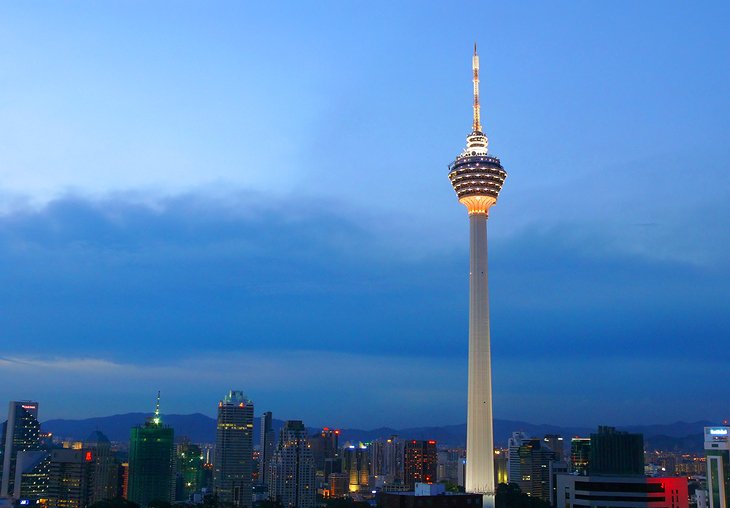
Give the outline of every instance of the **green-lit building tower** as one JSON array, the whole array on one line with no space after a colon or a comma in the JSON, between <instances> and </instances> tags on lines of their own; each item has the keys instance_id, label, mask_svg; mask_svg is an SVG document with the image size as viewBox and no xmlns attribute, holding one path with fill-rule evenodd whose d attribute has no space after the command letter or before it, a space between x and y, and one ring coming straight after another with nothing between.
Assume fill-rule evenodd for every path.
<instances>
[{"instance_id":1,"label":"green-lit building tower","mask_svg":"<svg viewBox=\"0 0 730 508\"><path fill-rule=\"evenodd\" d=\"M159 392L154 416L148 419L144 425L135 427L131 429L129 453L128 500L138 504L143 508L147 507L152 501L160 501L171 503L173 499L175 483L174 466L175 455L174 444L174 430L168 426L163 425L160 417Z\"/></svg>"},{"instance_id":2,"label":"green-lit building tower","mask_svg":"<svg viewBox=\"0 0 730 508\"><path fill-rule=\"evenodd\" d=\"M707 475L708 503L709 508L727 508L730 504L730 427L723 426L719 427L704 427L704 446L706 455Z\"/></svg>"},{"instance_id":3,"label":"green-lit building tower","mask_svg":"<svg viewBox=\"0 0 730 508\"><path fill-rule=\"evenodd\" d=\"M186 439L177 446L176 461L176 501L189 501L192 495L196 492L200 491L205 485L204 457L200 446L191 443Z\"/></svg>"}]
</instances>

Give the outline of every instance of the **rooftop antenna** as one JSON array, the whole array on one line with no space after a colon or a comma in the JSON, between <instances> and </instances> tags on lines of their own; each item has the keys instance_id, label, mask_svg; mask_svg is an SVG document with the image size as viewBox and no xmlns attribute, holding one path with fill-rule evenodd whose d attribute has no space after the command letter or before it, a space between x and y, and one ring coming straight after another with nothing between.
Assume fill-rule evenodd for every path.
<instances>
[{"instance_id":1,"label":"rooftop antenna","mask_svg":"<svg viewBox=\"0 0 730 508\"><path fill-rule=\"evenodd\" d=\"M474 53L472 61L473 73L473 132L481 132L480 112L479 93L479 57L477 51L477 45L475 41L474 46Z\"/></svg>"},{"instance_id":2,"label":"rooftop antenna","mask_svg":"<svg viewBox=\"0 0 730 508\"><path fill-rule=\"evenodd\" d=\"M161 420L160 417L160 392L159 389L157 395L156 406L153 421L156 425L159 425Z\"/></svg>"}]
</instances>

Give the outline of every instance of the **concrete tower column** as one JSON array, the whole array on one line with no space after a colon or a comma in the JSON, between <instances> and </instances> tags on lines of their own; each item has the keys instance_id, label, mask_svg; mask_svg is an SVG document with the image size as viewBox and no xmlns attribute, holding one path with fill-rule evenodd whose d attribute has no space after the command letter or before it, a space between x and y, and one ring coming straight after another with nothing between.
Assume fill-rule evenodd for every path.
<instances>
[{"instance_id":1,"label":"concrete tower column","mask_svg":"<svg viewBox=\"0 0 730 508\"><path fill-rule=\"evenodd\" d=\"M494 494L494 490L492 392L488 289L487 253L487 213L471 213L469 217L470 223L470 271L468 393L467 436L466 491L473 493Z\"/></svg>"}]
</instances>

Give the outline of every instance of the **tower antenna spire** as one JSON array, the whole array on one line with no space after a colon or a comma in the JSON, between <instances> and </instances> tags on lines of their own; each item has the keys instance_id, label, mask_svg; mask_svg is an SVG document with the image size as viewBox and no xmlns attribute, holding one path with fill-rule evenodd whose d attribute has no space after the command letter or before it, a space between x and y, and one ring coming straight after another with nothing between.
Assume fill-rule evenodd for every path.
<instances>
[{"instance_id":1,"label":"tower antenna spire","mask_svg":"<svg viewBox=\"0 0 730 508\"><path fill-rule=\"evenodd\" d=\"M474 53L472 61L473 75L473 132L481 132L480 110L479 95L479 57L477 51L477 45L475 41L474 46Z\"/></svg>"},{"instance_id":2,"label":"tower antenna spire","mask_svg":"<svg viewBox=\"0 0 730 508\"><path fill-rule=\"evenodd\" d=\"M160 391L158 390L156 402L156 405L154 414L153 421L156 425L160 423Z\"/></svg>"}]
</instances>

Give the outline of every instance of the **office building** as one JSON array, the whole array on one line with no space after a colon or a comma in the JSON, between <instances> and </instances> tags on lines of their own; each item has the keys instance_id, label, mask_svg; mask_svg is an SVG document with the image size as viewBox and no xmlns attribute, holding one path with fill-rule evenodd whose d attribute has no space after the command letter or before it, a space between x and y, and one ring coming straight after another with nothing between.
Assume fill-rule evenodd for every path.
<instances>
[{"instance_id":1,"label":"office building","mask_svg":"<svg viewBox=\"0 0 730 508\"><path fill-rule=\"evenodd\" d=\"M260 418L260 435L259 444L260 448L259 461L259 482L268 485L270 481L269 475L269 463L273 455L275 449L276 441L275 433L273 427L273 420L271 412L264 412Z\"/></svg>"},{"instance_id":2,"label":"office building","mask_svg":"<svg viewBox=\"0 0 730 508\"><path fill-rule=\"evenodd\" d=\"M704 446L706 458L707 498L709 508L730 508L730 427L721 426L717 427L704 427Z\"/></svg>"},{"instance_id":3,"label":"office building","mask_svg":"<svg viewBox=\"0 0 730 508\"><path fill-rule=\"evenodd\" d=\"M414 489L416 483L432 483L436 481L437 468L438 464L437 443L433 440L410 440L405 442L404 451L404 479L403 483L410 489Z\"/></svg>"},{"instance_id":4,"label":"office building","mask_svg":"<svg viewBox=\"0 0 730 508\"><path fill-rule=\"evenodd\" d=\"M163 425L160 413L160 401L158 393L157 405L153 416L147 419L144 425L138 426L131 429L129 453L127 499L137 504L142 508L146 508L153 501L170 503L173 501L175 484L174 465L175 456L174 449L174 430L168 426Z\"/></svg>"},{"instance_id":5,"label":"office building","mask_svg":"<svg viewBox=\"0 0 730 508\"><path fill-rule=\"evenodd\" d=\"M325 472L325 459L334 459L338 457L339 453L339 437L340 431L337 429L331 429L325 426L322 431L310 437L310 444L317 471Z\"/></svg>"},{"instance_id":6,"label":"office building","mask_svg":"<svg viewBox=\"0 0 730 508\"><path fill-rule=\"evenodd\" d=\"M555 453L544 444L543 440L536 438L530 438L522 432L514 432L508 441L509 456L508 463L508 477L509 483L517 484L524 493L547 502L551 501L550 480L550 465L555 459Z\"/></svg>"},{"instance_id":7,"label":"office building","mask_svg":"<svg viewBox=\"0 0 730 508\"><path fill-rule=\"evenodd\" d=\"M570 474L570 465L566 462L562 460L558 460L550 462L549 471L549 476L550 480L549 487L550 503L553 507L557 507L557 481L559 476L567 474Z\"/></svg>"},{"instance_id":8,"label":"office building","mask_svg":"<svg viewBox=\"0 0 730 508\"><path fill-rule=\"evenodd\" d=\"M93 469L90 499L90 505L106 499L115 499L118 495L118 463L111 448L111 444L108 438L102 433L98 431L93 431L84 442L84 448L91 453Z\"/></svg>"},{"instance_id":9,"label":"office building","mask_svg":"<svg viewBox=\"0 0 730 508\"><path fill-rule=\"evenodd\" d=\"M564 460L564 440L562 436L555 434L546 434L543 439L544 444L554 452L557 460L561 461Z\"/></svg>"},{"instance_id":10,"label":"office building","mask_svg":"<svg viewBox=\"0 0 730 508\"><path fill-rule=\"evenodd\" d=\"M383 478L385 484L398 484L403 482L404 468L404 441L396 435L392 435L388 438L374 440L369 447L370 452L371 474Z\"/></svg>"},{"instance_id":11,"label":"office building","mask_svg":"<svg viewBox=\"0 0 730 508\"><path fill-rule=\"evenodd\" d=\"M270 470L271 482L269 486L269 494L271 499L280 502L284 508L312 508L316 503L316 492L314 460L308 442L306 429L302 421L296 420L288 420L281 429L279 440L270 464Z\"/></svg>"},{"instance_id":12,"label":"office building","mask_svg":"<svg viewBox=\"0 0 730 508\"><path fill-rule=\"evenodd\" d=\"M95 466L93 452L87 449L78 449L69 448L65 449L53 449L50 453L50 463L47 493L47 508L85 508L90 505L94 489L93 478Z\"/></svg>"},{"instance_id":13,"label":"office building","mask_svg":"<svg viewBox=\"0 0 730 508\"><path fill-rule=\"evenodd\" d=\"M192 499L193 494L202 490L205 486L205 473L203 467L203 453L199 445L190 443L189 439L185 439L176 446L176 493L175 497L176 501L186 502Z\"/></svg>"},{"instance_id":14,"label":"office building","mask_svg":"<svg viewBox=\"0 0 730 508\"><path fill-rule=\"evenodd\" d=\"M15 474L11 496L23 504L43 504L43 500L47 497L48 484L50 472L50 452L46 450L28 450L17 452L15 460Z\"/></svg>"},{"instance_id":15,"label":"office building","mask_svg":"<svg viewBox=\"0 0 730 508\"><path fill-rule=\"evenodd\" d=\"M461 450L447 449L437 451L437 470L436 481L441 482L458 483L458 470L462 460L463 459Z\"/></svg>"},{"instance_id":16,"label":"office building","mask_svg":"<svg viewBox=\"0 0 730 508\"><path fill-rule=\"evenodd\" d=\"M495 204L507 174L496 156L488 154L488 138L482 131L479 98L479 59L475 46L472 60L473 82L473 120L472 131L467 137L467 146L450 165L448 175L460 203L467 207L470 225L470 272L468 382L466 492L486 494L485 503L491 507L494 501L492 385L487 265L487 219L490 207Z\"/></svg>"},{"instance_id":17,"label":"office building","mask_svg":"<svg viewBox=\"0 0 730 508\"><path fill-rule=\"evenodd\" d=\"M623 508L689 508L687 477L677 477L650 478L634 476L594 476L558 475L557 480L557 506L563 508L588 507Z\"/></svg>"},{"instance_id":18,"label":"office building","mask_svg":"<svg viewBox=\"0 0 730 508\"><path fill-rule=\"evenodd\" d=\"M592 433L590 437L591 442L589 456L589 464L588 468L590 476L603 475L614 475L627 476L631 475L644 476L644 458L643 435L619 431L612 427L604 426L599 426L597 433Z\"/></svg>"},{"instance_id":19,"label":"office building","mask_svg":"<svg viewBox=\"0 0 730 508\"><path fill-rule=\"evenodd\" d=\"M370 468L369 467L369 452L366 446L361 443L358 445L350 445L345 447L342 451L342 462L343 472L347 474L349 479L348 488L350 492L358 492L367 490L369 483Z\"/></svg>"},{"instance_id":20,"label":"office building","mask_svg":"<svg viewBox=\"0 0 730 508\"><path fill-rule=\"evenodd\" d=\"M16 490L15 485L17 453L27 451L36 451L41 449L40 438L40 424L38 418L38 403L33 401L11 401L9 405L8 418L3 426L2 439L2 477L0 481L0 497L12 497Z\"/></svg>"},{"instance_id":21,"label":"office building","mask_svg":"<svg viewBox=\"0 0 730 508\"><path fill-rule=\"evenodd\" d=\"M349 486L350 484L350 475L346 473L331 473L328 478L329 490L329 497L340 498L349 496L350 492Z\"/></svg>"},{"instance_id":22,"label":"office building","mask_svg":"<svg viewBox=\"0 0 730 508\"><path fill-rule=\"evenodd\" d=\"M590 438L585 438L575 437L571 439L570 468L572 474L581 475L588 475L591 442Z\"/></svg>"},{"instance_id":23,"label":"office building","mask_svg":"<svg viewBox=\"0 0 730 508\"><path fill-rule=\"evenodd\" d=\"M508 473L509 453L509 449L495 449L494 454L494 462L495 484L498 485L501 483L505 484L508 483Z\"/></svg>"},{"instance_id":24,"label":"office building","mask_svg":"<svg viewBox=\"0 0 730 508\"><path fill-rule=\"evenodd\" d=\"M220 502L231 503L235 506L248 508L252 506L253 427L254 409L253 403L240 391L231 391L219 402L218 409L215 456L214 458L214 488Z\"/></svg>"}]
</instances>

